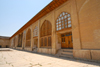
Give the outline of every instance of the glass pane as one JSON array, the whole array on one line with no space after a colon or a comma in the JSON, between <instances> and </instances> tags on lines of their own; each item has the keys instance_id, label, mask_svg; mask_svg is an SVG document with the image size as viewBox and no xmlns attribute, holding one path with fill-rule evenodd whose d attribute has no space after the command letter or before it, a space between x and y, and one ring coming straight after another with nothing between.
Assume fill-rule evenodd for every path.
<instances>
[{"instance_id":1,"label":"glass pane","mask_svg":"<svg viewBox=\"0 0 100 67\"><path fill-rule=\"evenodd\" d=\"M68 14L67 12L66 14Z\"/></svg>"},{"instance_id":2,"label":"glass pane","mask_svg":"<svg viewBox=\"0 0 100 67\"><path fill-rule=\"evenodd\" d=\"M68 24L72 22L70 21L68 21Z\"/></svg>"},{"instance_id":3,"label":"glass pane","mask_svg":"<svg viewBox=\"0 0 100 67\"><path fill-rule=\"evenodd\" d=\"M62 24L58 25L61 26L61 25Z\"/></svg>"},{"instance_id":4,"label":"glass pane","mask_svg":"<svg viewBox=\"0 0 100 67\"><path fill-rule=\"evenodd\" d=\"M65 15L64 18L67 18L67 15Z\"/></svg>"},{"instance_id":5,"label":"glass pane","mask_svg":"<svg viewBox=\"0 0 100 67\"><path fill-rule=\"evenodd\" d=\"M63 14L60 14L60 18L62 15Z\"/></svg>"},{"instance_id":6,"label":"glass pane","mask_svg":"<svg viewBox=\"0 0 100 67\"><path fill-rule=\"evenodd\" d=\"M61 22L60 20L59 25Z\"/></svg>"},{"instance_id":7,"label":"glass pane","mask_svg":"<svg viewBox=\"0 0 100 67\"><path fill-rule=\"evenodd\" d=\"M68 20L72 19L70 18L69 16Z\"/></svg>"},{"instance_id":8,"label":"glass pane","mask_svg":"<svg viewBox=\"0 0 100 67\"><path fill-rule=\"evenodd\" d=\"M62 22L63 24L63 21Z\"/></svg>"},{"instance_id":9,"label":"glass pane","mask_svg":"<svg viewBox=\"0 0 100 67\"><path fill-rule=\"evenodd\" d=\"M67 19L64 20L67 21Z\"/></svg>"},{"instance_id":10,"label":"glass pane","mask_svg":"<svg viewBox=\"0 0 100 67\"><path fill-rule=\"evenodd\" d=\"M59 22L55 23L58 24L58 23Z\"/></svg>"},{"instance_id":11,"label":"glass pane","mask_svg":"<svg viewBox=\"0 0 100 67\"><path fill-rule=\"evenodd\" d=\"M64 29L64 26L61 28Z\"/></svg>"},{"instance_id":12,"label":"glass pane","mask_svg":"<svg viewBox=\"0 0 100 67\"><path fill-rule=\"evenodd\" d=\"M68 22L65 22L65 26L67 23Z\"/></svg>"},{"instance_id":13,"label":"glass pane","mask_svg":"<svg viewBox=\"0 0 100 67\"><path fill-rule=\"evenodd\" d=\"M57 30L58 32L58 27Z\"/></svg>"},{"instance_id":14,"label":"glass pane","mask_svg":"<svg viewBox=\"0 0 100 67\"><path fill-rule=\"evenodd\" d=\"M70 14L68 14L68 17L70 17Z\"/></svg>"},{"instance_id":15,"label":"glass pane","mask_svg":"<svg viewBox=\"0 0 100 67\"><path fill-rule=\"evenodd\" d=\"M62 26L64 25L63 23Z\"/></svg>"},{"instance_id":16,"label":"glass pane","mask_svg":"<svg viewBox=\"0 0 100 67\"><path fill-rule=\"evenodd\" d=\"M59 27L59 30L61 30L61 27Z\"/></svg>"},{"instance_id":17,"label":"glass pane","mask_svg":"<svg viewBox=\"0 0 100 67\"><path fill-rule=\"evenodd\" d=\"M68 27L71 27L71 24L69 24Z\"/></svg>"},{"instance_id":18,"label":"glass pane","mask_svg":"<svg viewBox=\"0 0 100 67\"><path fill-rule=\"evenodd\" d=\"M63 12L63 15L65 15L65 12Z\"/></svg>"},{"instance_id":19,"label":"glass pane","mask_svg":"<svg viewBox=\"0 0 100 67\"><path fill-rule=\"evenodd\" d=\"M63 21L63 16L62 19Z\"/></svg>"},{"instance_id":20,"label":"glass pane","mask_svg":"<svg viewBox=\"0 0 100 67\"><path fill-rule=\"evenodd\" d=\"M67 25L64 27L67 28Z\"/></svg>"},{"instance_id":21,"label":"glass pane","mask_svg":"<svg viewBox=\"0 0 100 67\"><path fill-rule=\"evenodd\" d=\"M59 25L55 26L58 27L58 26Z\"/></svg>"}]
</instances>

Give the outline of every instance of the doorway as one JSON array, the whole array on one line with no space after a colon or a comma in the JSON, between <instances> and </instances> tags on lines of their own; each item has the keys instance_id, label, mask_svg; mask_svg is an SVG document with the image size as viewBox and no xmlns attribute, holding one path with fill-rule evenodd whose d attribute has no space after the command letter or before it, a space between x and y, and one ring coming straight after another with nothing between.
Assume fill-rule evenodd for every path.
<instances>
[{"instance_id":1,"label":"doorway","mask_svg":"<svg viewBox=\"0 0 100 67\"><path fill-rule=\"evenodd\" d=\"M6 48L8 48L8 45L6 45Z\"/></svg>"},{"instance_id":2,"label":"doorway","mask_svg":"<svg viewBox=\"0 0 100 67\"><path fill-rule=\"evenodd\" d=\"M72 33L67 33L65 34L61 34L61 48L64 49L68 48L69 49L73 49L73 44Z\"/></svg>"},{"instance_id":3,"label":"doorway","mask_svg":"<svg viewBox=\"0 0 100 67\"><path fill-rule=\"evenodd\" d=\"M38 39L34 39L34 45L36 49L38 46Z\"/></svg>"},{"instance_id":4,"label":"doorway","mask_svg":"<svg viewBox=\"0 0 100 67\"><path fill-rule=\"evenodd\" d=\"M1 48L2 48L1 44L0 47Z\"/></svg>"}]
</instances>

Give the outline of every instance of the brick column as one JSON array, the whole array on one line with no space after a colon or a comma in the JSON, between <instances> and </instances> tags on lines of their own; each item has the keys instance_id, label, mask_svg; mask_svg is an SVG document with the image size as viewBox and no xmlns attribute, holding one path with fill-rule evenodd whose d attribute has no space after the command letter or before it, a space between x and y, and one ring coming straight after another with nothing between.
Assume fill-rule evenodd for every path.
<instances>
[{"instance_id":1,"label":"brick column","mask_svg":"<svg viewBox=\"0 0 100 67\"><path fill-rule=\"evenodd\" d=\"M38 20L38 50L40 47L40 20Z\"/></svg>"},{"instance_id":2,"label":"brick column","mask_svg":"<svg viewBox=\"0 0 100 67\"><path fill-rule=\"evenodd\" d=\"M52 18L53 16L52 28L52 54L55 54L56 52L56 37L55 24L55 12L53 10L53 14Z\"/></svg>"},{"instance_id":3,"label":"brick column","mask_svg":"<svg viewBox=\"0 0 100 67\"><path fill-rule=\"evenodd\" d=\"M72 29L73 43L73 48L76 49L81 49L81 40L80 33L79 20L77 11L76 0L71 0L71 13L72 25Z\"/></svg>"}]
</instances>

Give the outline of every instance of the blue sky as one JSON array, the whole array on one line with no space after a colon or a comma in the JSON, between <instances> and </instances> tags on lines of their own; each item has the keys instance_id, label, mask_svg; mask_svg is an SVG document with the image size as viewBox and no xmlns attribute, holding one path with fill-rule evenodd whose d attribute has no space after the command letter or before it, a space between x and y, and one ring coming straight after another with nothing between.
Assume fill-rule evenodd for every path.
<instances>
[{"instance_id":1,"label":"blue sky","mask_svg":"<svg viewBox=\"0 0 100 67\"><path fill-rule=\"evenodd\" d=\"M53 0L0 0L0 36L11 36L18 30L26 23L33 17L41 10L48 4Z\"/></svg>"}]
</instances>

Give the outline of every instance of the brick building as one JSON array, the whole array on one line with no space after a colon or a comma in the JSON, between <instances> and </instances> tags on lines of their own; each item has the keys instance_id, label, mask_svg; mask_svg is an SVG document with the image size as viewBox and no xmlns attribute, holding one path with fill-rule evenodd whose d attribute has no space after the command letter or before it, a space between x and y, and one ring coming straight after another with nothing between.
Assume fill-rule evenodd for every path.
<instances>
[{"instance_id":1,"label":"brick building","mask_svg":"<svg viewBox=\"0 0 100 67\"><path fill-rule=\"evenodd\" d=\"M42 53L57 55L62 56L79 58L93 60L100 60L100 0L54 0L50 3L37 14L30 20L12 36L10 38L10 46L13 48L24 50L32 51Z\"/></svg>"},{"instance_id":2,"label":"brick building","mask_svg":"<svg viewBox=\"0 0 100 67\"><path fill-rule=\"evenodd\" d=\"M0 48L6 48L10 47L10 37L0 36Z\"/></svg>"}]
</instances>

